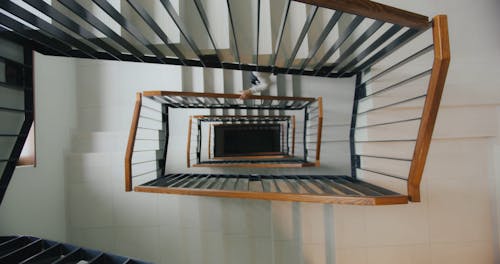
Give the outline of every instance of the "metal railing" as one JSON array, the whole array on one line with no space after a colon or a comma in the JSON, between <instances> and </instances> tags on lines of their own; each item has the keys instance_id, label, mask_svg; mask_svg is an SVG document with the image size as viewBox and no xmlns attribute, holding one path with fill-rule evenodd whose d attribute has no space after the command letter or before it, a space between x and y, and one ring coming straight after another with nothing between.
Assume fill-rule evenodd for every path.
<instances>
[{"instance_id":1,"label":"metal railing","mask_svg":"<svg viewBox=\"0 0 500 264\"><path fill-rule=\"evenodd\" d=\"M44 54L73 57L209 67L329 77L335 78L357 76L350 140L351 146L352 176L358 178L371 174L407 182L408 197L413 201L420 201L419 187L446 76L450 57L446 16L437 16L431 22L424 16L366 0L347 1L285 0L276 4L279 16L271 37L271 53L262 50L262 4L260 0L250 0L239 3L230 0L220 9L228 17L229 47L221 47L218 43L204 1L193 0L194 10L182 13L177 11L169 0L155 2L173 23L183 41L175 42L164 26L142 2L135 0L124 1L120 6L133 12L123 12L105 0L92 0L85 6L74 0L61 0L50 3L34 0L23 0L31 9L12 1L0 1L0 28L5 36L27 43L31 48ZM279 97L255 97L246 101L239 100L239 95L196 95L184 93L150 92L143 94L157 103L149 106L157 115L144 115L143 110L147 108L141 98L136 106L126 157L127 190L132 190L132 178L151 175L156 177L165 173L165 163L168 140L168 107L199 108L289 110L304 110L306 120L304 124L304 156L318 164L321 138L321 117L316 120L312 108L316 99L294 99ZM33 118L32 95L27 97L25 110L0 106L0 111L24 114L24 122L10 157L0 157L0 164L6 164L0 185L2 198L10 178ZM398 51L412 44L431 27L434 40L382 70L377 68ZM399 81L378 87L386 77L396 73L405 73L404 68L432 50L434 54L433 63L409 76L396 76ZM285 40L290 23L296 22L289 11L303 3L309 7L298 38ZM407 163L408 174L394 173L367 166L369 160L378 160ZM246 13L256 18L255 37L243 38L241 34L247 34L240 25L249 21L236 15ZM429 77L426 90L409 96L397 94L403 88ZM398 138L388 136L389 127L416 124L414 135L398 129L398 134L409 136ZM410 144L411 153L407 156L389 155L386 151L398 149L395 144ZM186 21L194 14L199 16L201 32L196 32ZM407 109L416 109L413 104L422 102L420 115L402 115ZM131 167L148 164L153 167L154 171L136 171ZM140 150L137 142L154 142L153 148ZM326 24L320 22L317 14L331 11ZM305 42L311 43L305 56L297 55ZM318 132L316 141L307 138L307 130ZM141 152L152 152L150 159L139 159ZM392 120L385 114L395 109L400 109ZM208 47L202 46L198 36L207 37ZM103 22L102 11L116 26ZM327 41L333 30L339 32L332 41ZM157 124L151 127L140 125L150 122ZM139 132L153 137L137 137ZM146 31L161 42L154 42ZM3 137L12 137L15 133L5 133ZM373 144L386 145L378 149ZM286 43L292 44L287 51ZM381 129L383 133L372 132Z\"/></svg>"},{"instance_id":2,"label":"metal railing","mask_svg":"<svg viewBox=\"0 0 500 264\"><path fill-rule=\"evenodd\" d=\"M291 111L305 111L315 113L309 120L321 119L322 115L321 98L273 96L253 96L248 99L242 100L238 94L199 93L189 92L158 91L145 91L136 95L136 99L125 157L125 173L126 191L131 191L137 182L142 182L160 177L166 172L166 160L169 135L168 118L169 108L187 109L191 108L214 109L259 109ZM190 117L189 122L187 147L186 152L187 165L198 164L202 162L202 140L201 125L203 118L196 118ZM298 159L289 158L286 163L279 161L271 162L267 159L267 167L288 167L319 166L319 155L316 155L312 162L305 156ZM243 117L244 122L257 124L257 120L264 122L276 121L285 117L278 116L256 116L244 117L240 116L220 117L207 116L206 119L216 120L221 118L220 122L241 122ZM295 135L294 128L295 118L286 117L285 122L279 121L285 125L287 129L282 129L283 133L289 133L287 137L283 134L283 150L288 154L294 152L294 136L290 137L290 133ZM322 122L315 122L316 131L321 131ZM322 135L318 135L315 143L320 145ZM226 166L237 166L234 161L228 161ZM254 159L251 166L261 166ZM311 105L315 105L311 108L307 108Z\"/></svg>"},{"instance_id":3,"label":"metal railing","mask_svg":"<svg viewBox=\"0 0 500 264\"><path fill-rule=\"evenodd\" d=\"M305 119L303 132L304 152L305 160L309 162L314 162L318 167L320 164L321 142L322 137L323 117L323 102L321 96L317 101L305 108Z\"/></svg>"},{"instance_id":4,"label":"metal railing","mask_svg":"<svg viewBox=\"0 0 500 264\"><path fill-rule=\"evenodd\" d=\"M412 50L412 52L403 56L390 56L396 50L389 50L372 64L371 69L359 74L357 79L350 137L352 176L358 178L384 184L383 178L393 181L402 181L406 183L409 200L416 202L420 201L420 184L443 89L450 57L446 16L441 15L433 18L431 30L420 32L425 34L406 45L396 45L400 48ZM424 48L414 49L419 46Z\"/></svg>"},{"instance_id":5,"label":"metal railing","mask_svg":"<svg viewBox=\"0 0 500 264\"><path fill-rule=\"evenodd\" d=\"M33 65L33 54L30 46L9 38L12 43L17 44L23 53L23 61L18 61L5 57L8 54L0 54L0 64L3 64L4 72L0 75L4 77L0 82L0 87L2 98L0 105L0 118L2 121L2 127L0 130L0 137L2 148L2 154L7 156L0 156L0 204L1 204L13 175L34 120ZM12 92L16 92L16 98L12 97ZM21 108L17 103L23 104Z\"/></svg>"},{"instance_id":6,"label":"metal railing","mask_svg":"<svg viewBox=\"0 0 500 264\"><path fill-rule=\"evenodd\" d=\"M31 236L26 236L16 235L14 236L0 236L0 252L2 252L0 259L0 263L87 263L92 264L105 263L128 264L134 263L139 264L150 264L153 262L148 262L104 252L95 249L91 249L70 244Z\"/></svg>"},{"instance_id":7,"label":"metal railing","mask_svg":"<svg viewBox=\"0 0 500 264\"><path fill-rule=\"evenodd\" d=\"M130 131L125 156L125 187L126 191L131 191L135 183L148 181L161 176L165 173L166 159L168 144L169 131L168 122L168 108L141 95L141 93L137 93Z\"/></svg>"},{"instance_id":8,"label":"metal railing","mask_svg":"<svg viewBox=\"0 0 500 264\"><path fill-rule=\"evenodd\" d=\"M399 32L406 31L395 42L404 42L429 26L429 19L424 16L367 0L345 1L296 0L271 1L266 8L261 0L250 0L244 1L226 0L224 5L217 5L217 16L224 16L223 25L209 12L208 4L220 4L195 0L186 2L180 7L189 10L178 10L170 0L148 1L131 0L123 1L119 7L105 0L94 0L84 4L75 0L62 0L49 3L36 0L23 0L30 8L11 1L0 1L0 7L5 13L0 14L0 25L32 43L35 49L46 54L88 58L195 66L333 77L348 77L369 68L377 55L357 67L356 63L361 61L373 50L392 50L392 46L384 43ZM224 45L219 44L217 25L227 29ZM273 8L271 25L263 24L267 19L262 18L267 9ZM292 38L289 32L292 27L299 27L301 33ZM326 41L333 30L339 33L332 43ZM311 43L307 55L301 54L304 43ZM295 17L294 10L303 9L305 18ZM320 19L325 15L330 17L325 25ZM354 41L348 41L351 35L360 36ZM263 28L270 26L275 29L270 33ZM345 27L341 21L349 21L350 17L354 17ZM371 44L363 50L359 48L367 43ZM271 43L262 43L264 39L271 39ZM338 50L347 50L337 57ZM248 29L252 30L252 37L248 36ZM375 39L369 38L377 34L381 36ZM46 21L47 16L56 23ZM312 28L320 33L312 33ZM111 18L112 25L106 20ZM332 15L329 10L336 10ZM170 21L167 26L164 21ZM35 30L25 25L33 26Z\"/></svg>"}]
</instances>

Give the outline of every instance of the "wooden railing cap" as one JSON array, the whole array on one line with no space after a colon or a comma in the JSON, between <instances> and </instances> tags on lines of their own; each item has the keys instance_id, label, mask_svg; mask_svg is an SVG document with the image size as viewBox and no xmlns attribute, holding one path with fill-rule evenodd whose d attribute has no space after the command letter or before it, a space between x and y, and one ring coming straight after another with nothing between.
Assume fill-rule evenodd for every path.
<instances>
[{"instance_id":1,"label":"wooden railing cap","mask_svg":"<svg viewBox=\"0 0 500 264\"><path fill-rule=\"evenodd\" d=\"M422 29L428 28L430 24L429 18L426 16L382 4L367 0L295 0L295 1L340 11L352 14L374 19L399 25L413 28Z\"/></svg>"},{"instance_id":2,"label":"wooden railing cap","mask_svg":"<svg viewBox=\"0 0 500 264\"><path fill-rule=\"evenodd\" d=\"M433 32L435 41L440 43L435 43L434 48L435 59L446 61L450 61L451 56L450 51L449 37L448 26L448 22L447 15L439 14L434 17L432 22L433 26L442 30L436 30Z\"/></svg>"}]
</instances>

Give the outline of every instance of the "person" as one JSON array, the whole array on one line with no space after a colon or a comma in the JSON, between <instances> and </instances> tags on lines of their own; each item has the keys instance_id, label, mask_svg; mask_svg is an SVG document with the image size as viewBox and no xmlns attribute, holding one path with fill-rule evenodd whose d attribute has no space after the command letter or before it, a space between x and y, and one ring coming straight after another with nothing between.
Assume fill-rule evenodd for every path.
<instances>
[{"instance_id":1,"label":"person","mask_svg":"<svg viewBox=\"0 0 500 264\"><path fill-rule=\"evenodd\" d=\"M266 90L269 86L271 73L253 72L250 73L252 87L248 89L241 91L240 99L249 99L253 94L262 92L262 91Z\"/></svg>"}]
</instances>

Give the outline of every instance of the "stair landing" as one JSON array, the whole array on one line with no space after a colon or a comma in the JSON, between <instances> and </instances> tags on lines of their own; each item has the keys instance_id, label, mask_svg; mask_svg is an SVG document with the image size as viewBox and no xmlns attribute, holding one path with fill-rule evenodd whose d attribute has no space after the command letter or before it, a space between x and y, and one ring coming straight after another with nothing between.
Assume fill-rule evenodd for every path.
<instances>
[{"instance_id":1,"label":"stair landing","mask_svg":"<svg viewBox=\"0 0 500 264\"><path fill-rule=\"evenodd\" d=\"M408 197L404 195L346 176L320 175L247 175L208 174L169 174L135 187L133 191L140 192L162 193L188 195L252 199L306 202L360 205L377 205L404 204L408 203Z\"/></svg>"}]
</instances>

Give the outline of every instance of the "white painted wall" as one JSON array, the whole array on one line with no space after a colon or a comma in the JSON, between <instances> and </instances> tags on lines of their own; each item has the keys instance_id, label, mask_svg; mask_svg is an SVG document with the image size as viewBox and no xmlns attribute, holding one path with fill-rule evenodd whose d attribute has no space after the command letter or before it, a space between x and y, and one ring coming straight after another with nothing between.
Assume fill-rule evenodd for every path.
<instances>
[{"instance_id":1,"label":"white painted wall","mask_svg":"<svg viewBox=\"0 0 500 264\"><path fill-rule=\"evenodd\" d=\"M75 88L76 80L75 63L73 59L45 56L35 53L34 60L35 74L34 78L35 88L36 121L35 125L36 131L36 151L37 167L20 167L16 169L0 209L0 233L4 235L9 234L24 234L38 236L62 241L66 240L66 215L65 184L67 171L65 171L66 155L71 146L71 136L76 124L76 92Z\"/></svg>"}]
</instances>

